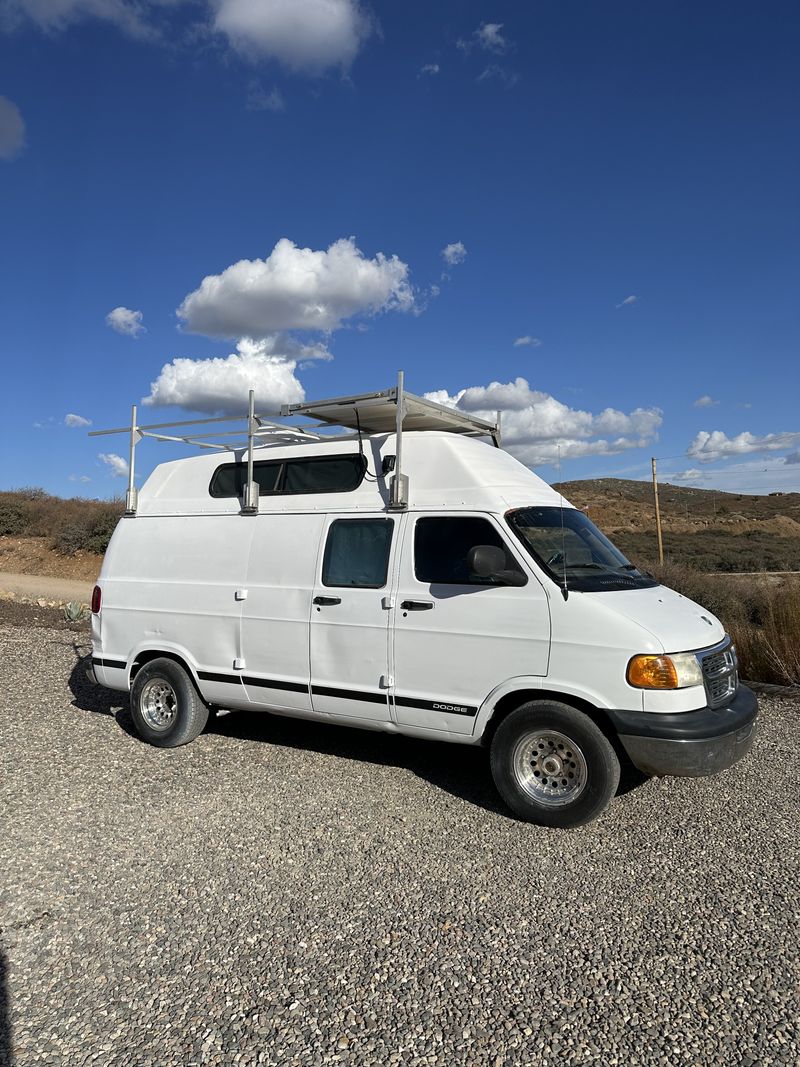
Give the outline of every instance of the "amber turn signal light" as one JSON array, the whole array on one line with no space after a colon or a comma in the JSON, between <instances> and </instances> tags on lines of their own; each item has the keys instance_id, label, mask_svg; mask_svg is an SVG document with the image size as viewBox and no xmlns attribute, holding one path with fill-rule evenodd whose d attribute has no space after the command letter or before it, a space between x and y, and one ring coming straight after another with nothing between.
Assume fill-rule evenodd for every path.
<instances>
[{"instance_id":1,"label":"amber turn signal light","mask_svg":"<svg viewBox=\"0 0 800 1067\"><path fill-rule=\"evenodd\" d=\"M638 688L671 690L679 687L678 675L672 659L666 655L637 655L630 660L627 671L627 680L630 685Z\"/></svg>"}]
</instances>

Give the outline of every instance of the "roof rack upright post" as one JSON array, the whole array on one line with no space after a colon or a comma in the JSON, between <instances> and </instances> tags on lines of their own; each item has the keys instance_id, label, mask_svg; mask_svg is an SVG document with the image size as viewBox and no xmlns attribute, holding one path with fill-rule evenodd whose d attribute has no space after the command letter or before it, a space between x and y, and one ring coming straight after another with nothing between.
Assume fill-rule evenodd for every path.
<instances>
[{"instance_id":1,"label":"roof rack upright post","mask_svg":"<svg viewBox=\"0 0 800 1067\"><path fill-rule=\"evenodd\" d=\"M403 510L408 507L409 487L408 476L402 473L402 440L403 422L406 412L404 393L404 372L399 369L396 390L396 448L395 471L390 484L390 498L389 509L394 510Z\"/></svg>"},{"instance_id":2,"label":"roof rack upright post","mask_svg":"<svg viewBox=\"0 0 800 1067\"><path fill-rule=\"evenodd\" d=\"M245 490L244 503L242 509L242 514L258 514L259 486L253 479L253 457L254 437L257 426L257 421L255 417L254 390L249 389L248 420L247 480Z\"/></svg>"},{"instance_id":3,"label":"roof rack upright post","mask_svg":"<svg viewBox=\"0 0 800 1067\"><path fill-rule=\"evenodd\" d=\"M125 505L125 516L135 516L138 504L138 492L135 486L135 446L143 437L137 426L137 405L132 405L130 434L128 482Z\"/></svg>"}]
</instances>

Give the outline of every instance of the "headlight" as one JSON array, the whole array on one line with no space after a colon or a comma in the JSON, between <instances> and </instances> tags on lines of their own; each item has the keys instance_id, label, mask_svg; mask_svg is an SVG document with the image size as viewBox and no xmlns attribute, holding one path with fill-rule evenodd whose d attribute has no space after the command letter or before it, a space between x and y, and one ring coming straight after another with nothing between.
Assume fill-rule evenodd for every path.
<instances>
[{"instance_id":1,"label":"headlight","mask_svg":"<svg viewBox=\"0 0 800 1067\"><path fill-rule=\"evenodd\" d=\"M632 658L628 665L626 678L629 684L638 688L668 690L684 688L703 684L703 677L700 665L694 653L680 653L669 655L639 655Z\"/></svg>"}]
</instances>

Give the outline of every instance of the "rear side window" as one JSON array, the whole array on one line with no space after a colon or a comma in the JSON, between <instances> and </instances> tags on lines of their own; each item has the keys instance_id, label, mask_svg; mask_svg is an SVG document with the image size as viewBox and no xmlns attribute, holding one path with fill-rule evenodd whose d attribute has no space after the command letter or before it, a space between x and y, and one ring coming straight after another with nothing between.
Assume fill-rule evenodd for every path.
<instances>
[{"instance_id":1,"label":"rear side window","mask_svg":"<svg viewBox=\"0 0 800 1067\"><path fill-rule=\"evenodd\" d=\"M360 485L366 469L366 459L358 454L341 456L312 457L278 461L258 461L253 464L253 475L261 495L269 495L338 492L352 491ZM208 490L213 498L243 497L247 475L247 463L223 464L214 473Z\"/></svg>"},{"instance_id":2,"label":"rear side window","mask_svg":"<svg viewBox=\"0 0 800 1067\"><path fill-rule=\"evenodd\" d=\"M343 519L334 521L329 528L323 562L322 581L325 586L370 588L381 588L386 584L394 523L392 519Z\"/></svg>"},{"instance_id":3,"label":"rear side window","mask_svg":"<svg viewBox=\"0 0 800 1067\"><path fill-rule=\"evenodd\" d=\"M506 553L506 569L520 571L519 566L500 535L487 519L476 517L428 517L418 519L415 529L414 546L414 564L415 576L419 581L432 584L469 585L495 585L491 578L481 578L470 571L467 559L469 551L475 546L486 545L500 548Z\"/></svg>"}]
</instances>

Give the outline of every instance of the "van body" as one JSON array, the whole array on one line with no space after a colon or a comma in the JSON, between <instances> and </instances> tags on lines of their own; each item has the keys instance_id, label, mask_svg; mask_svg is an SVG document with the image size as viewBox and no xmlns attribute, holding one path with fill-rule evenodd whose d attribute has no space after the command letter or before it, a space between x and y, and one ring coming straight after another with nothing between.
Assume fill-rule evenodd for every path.
<instances>
[{"instance_id":1,"label":"van body","mask_svg":"<svg viewBox=\"0 0 800 1067\"><path fill-rule=\"evenodd\" d=\"M203 728L209 709L246 709L490 748L493 776L504 799L522 819L568 827L594 819L616 790L621 756L649 775L709 775L729 767L747 753L754 736L757 700L738 680L734 647L715 616L633 567L580 511L505 451L473 438L437 431L404 434L402 448L410 489L406 507L393 511L387 481L398 446L393 433L255 448L253 475L261 489L256 514L242 514L246 453L206 454L161 464L139 490L137 514L121 519L105 556L92 620L93 676L100 685L132 693L133 718L142 737L168 747L190 740Z\"/></svg>"}]
</instances>

